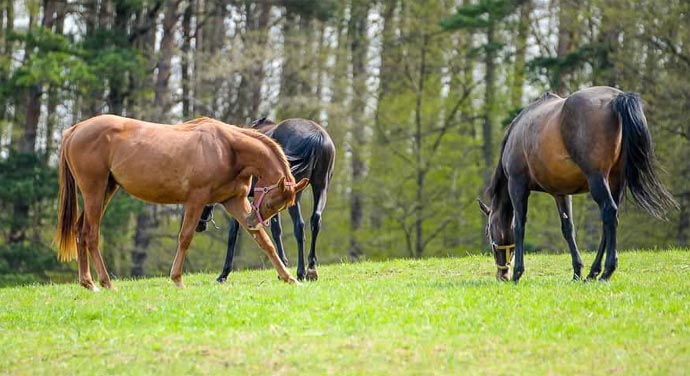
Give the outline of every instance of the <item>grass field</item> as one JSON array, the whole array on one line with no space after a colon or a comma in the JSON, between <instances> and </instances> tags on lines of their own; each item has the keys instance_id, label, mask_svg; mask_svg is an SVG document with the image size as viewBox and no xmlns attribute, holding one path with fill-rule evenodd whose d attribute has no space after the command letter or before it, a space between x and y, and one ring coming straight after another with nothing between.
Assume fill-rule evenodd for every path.
<instances>
[{"instance_id":1,"label":"grass field","mask_svg":"<svg viewBox=\"0 0 690 376\"><path fill-rule=\"evenodd\" d=\"M179 291L165 278L115 282L118 291L89 292L75 284L0 289L0 373L11 374L243 374L398 374L589 374L687 374L690 370L690 251L682 250L620 253L619 270L611 283L572 283L569 255L526 255L526 273L518 286L494 281L492 260L488 257L390 261L324 266L319 269L321 280L295 287L279 283L273 270L236 272L225 285L217 285L212 274L185 275L187 288ZM594 255L584 254L585 263L590 263Z\"/></svg>"}]
</instances>

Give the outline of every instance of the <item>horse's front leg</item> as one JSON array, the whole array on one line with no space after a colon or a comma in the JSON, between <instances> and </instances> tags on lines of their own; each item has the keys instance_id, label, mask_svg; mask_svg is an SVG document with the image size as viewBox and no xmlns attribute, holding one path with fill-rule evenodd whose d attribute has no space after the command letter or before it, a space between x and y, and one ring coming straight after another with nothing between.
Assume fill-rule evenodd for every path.
<instances>
[{"instance_id":1,"label":"horse's front leg","mask_svg":"<svg viewBox=\"0 0 690 376\"><path fill-rule=\"evenodd\" d=\"M181 229L178 236L178 245L174 261L171 269L170 276L171 280L180 288L184 287L182 279L182 273L185 257L193 236L202 211L204 207L204 203L197 203L187 202L185 207Z\"/></svg>"},{"instance_id":2,"label":"horse's front leg","mask_svg":"<svg viewBox=\"0 0 690 376\"><path fill-rule=\"evenodd\" d=\"M245 197L228 200L223 204L227 211L238 221L240 225L248 231L251 236L268 257L271 262L278 273L280 279L288 283L297 283L296 279L292 277L278 256L275 248L271 242L265 230L260 227L256 230L250 230L247 228L246 215L251 212L251 205Z\"/></svg>"},{"instance_id":3,"label":"horse's front leg","mask_svg":"<svg viewBox=\"0 0 690 376\"><path fill-rule=\"evenodd\" d=\"M568 245L571 255L573 270L574 271L573 280L581 280L581 271L583 264L579 251L576 244L573 224L572 203L572 196L568 195L554 195L558 210L561 223L562 234Z\"/></svg>"},{"instance_id":4,"label":"horse's front leg","mask_svg":"<svg viewBox=\"0 0 690 376\"><path fill-rule=\"evenodd\" d=\"M527 219L527 212L528 200L530 192L529 188L526 183L517 178L509 178L509 194L514 210L514 227L515 249L515 263L512 276L513 282L517 283L524 272L524 243L525 227Z\"/></svg>"}]
</instances>

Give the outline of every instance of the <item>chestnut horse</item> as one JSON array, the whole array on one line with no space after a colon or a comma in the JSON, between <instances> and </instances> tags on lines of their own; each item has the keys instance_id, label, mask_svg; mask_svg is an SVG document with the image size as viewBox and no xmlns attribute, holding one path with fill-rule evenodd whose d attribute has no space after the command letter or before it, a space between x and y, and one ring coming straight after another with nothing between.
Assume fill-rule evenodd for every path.
<instances>
[{"instance_id":1,"label":"chestnut horse","mask_svg":"<svg viewBox=\"0 0 690 376\"><path fill-rule=\"evenodd\" d=\"M618 209L627 188L635 202L653 216L663 218L665 209L677 205L672 196L663 186L656 174L656 164L650 135L639 97L636 93L624 93L612 87L592 87L577 92L564 99L548 93L525 109L513 120L503 139L499 161L488 190L491 200L490 208L480 202L480 208L489 217L487 232L493 251L499 280L507 280L510 267L511 251L515 251L515 264L511 279L517 283L524 271L524 237L529 191L549 192L555 199L561 221L563 235L569 246L575 279L580 279L583 264L574 238L571 194L589 192L599 207L603 224L603 233L599 248L587 279L594 279L600 274L603 255L606 250L605 268L600 280L609 280L617 267L617 239Z\"/></svg>"},{"instance_id":2,"label":"chestnut horse","mask_svg":"<svg viewBox=\"0 0 690 376\"><path fill-rule=\"evenodd\" d=\"M59 257L63 262L77 258L79 267L79 283L89 289L97 289L91 277L87 253L88 249L95 264L101 286L113 288L99 249L99 225L107 204L119 187L141 200L162 204L184 204L185 208L176 254L170 275L177 287L183 287L182 272L185 255L192 239L197 221L205 205L214 202L221 202L227 211L245 227L270 259L283 282L297 282L284 267L260 222L293 204L296 194L307 186L308 178L296 184L282 149L271 139L255 131L231 126L209 118L202 118L178 125L157 124L111 115L100 115L81 122L64 131L60 152L60 190L58 222L56 242L59 246ZM254 207L246 200L253 176L257 177L257 187L266 191L260 207ZM77 188L82 193L84 208L78 218Z\"/></svg>"}]
</instances>

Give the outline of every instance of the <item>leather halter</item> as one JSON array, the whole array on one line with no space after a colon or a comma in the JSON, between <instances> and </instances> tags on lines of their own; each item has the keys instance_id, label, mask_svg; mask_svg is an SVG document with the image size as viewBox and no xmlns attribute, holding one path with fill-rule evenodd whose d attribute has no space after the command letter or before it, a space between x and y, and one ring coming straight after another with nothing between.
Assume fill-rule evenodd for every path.
<instances>
[{"instance_id":1,"label":"leather halter","mask_svg":"<svg viewBox=\"0 0 690 376\"><path fill-rule=\"evenodd\" d=\"M265 227L268 227L270 223L268 220L264 221L261 215L260 210L260 206L267 193L279 186L279 183L276 183L270 186L260 187L254 187L254 196L255 198L251 205L255 211L257 216L258 221ZM295 183L289 181L285 181L285 186L293 186ZM258 195L257 197L257 193L261 193Z\"/></svg>"},{"instance_id":2,"label":"leather halter","mask_svg":"<svg viewBox=\"0 0 690 376\"><path fill-rule=\"evenodd\" d=\"M502 250L504 250L506 254L505 256L506 262L506 264L502 266L497 264L496 263L496 267L500 270L509 270L510 268L511 260L511 250L515 249L515 244L505 245L499 245L493 242L491 243L492 247L494 248L494 252Z\"/></svg>"}]
</instances>

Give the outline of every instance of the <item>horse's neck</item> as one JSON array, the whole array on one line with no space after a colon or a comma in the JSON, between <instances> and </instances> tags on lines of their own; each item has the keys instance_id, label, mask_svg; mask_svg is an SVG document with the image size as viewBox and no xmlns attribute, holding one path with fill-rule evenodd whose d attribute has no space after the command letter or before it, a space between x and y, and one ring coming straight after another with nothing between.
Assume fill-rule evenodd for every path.
<instances>
[{"instance_id":1,"label":"horse's neck","mask_svg":"<svg viewBox=\"0 0 690 376\"><path fill-rule=\"evenodd\" d=\"M500 218L506 224L512 223L514 213L514 209L509 195L506 182L500 190L500 194L492 198L492 212Z\"/></svg>"},{"instance_id":2,"label":"horse's neck","mask_svg":"<svg viewBox=\"0 0 690 376\"><path fill-rule=\"evenodd\" d=\"M243 156L242 161L245 166L256 172L257 176L262 176L271 181L276 180L285 175L283 164L281 160L271 147L258 138L251 137L251 135L247 135L255 142L251 142L251 147L247 147Z\"/></svg>"}]
</instances>

